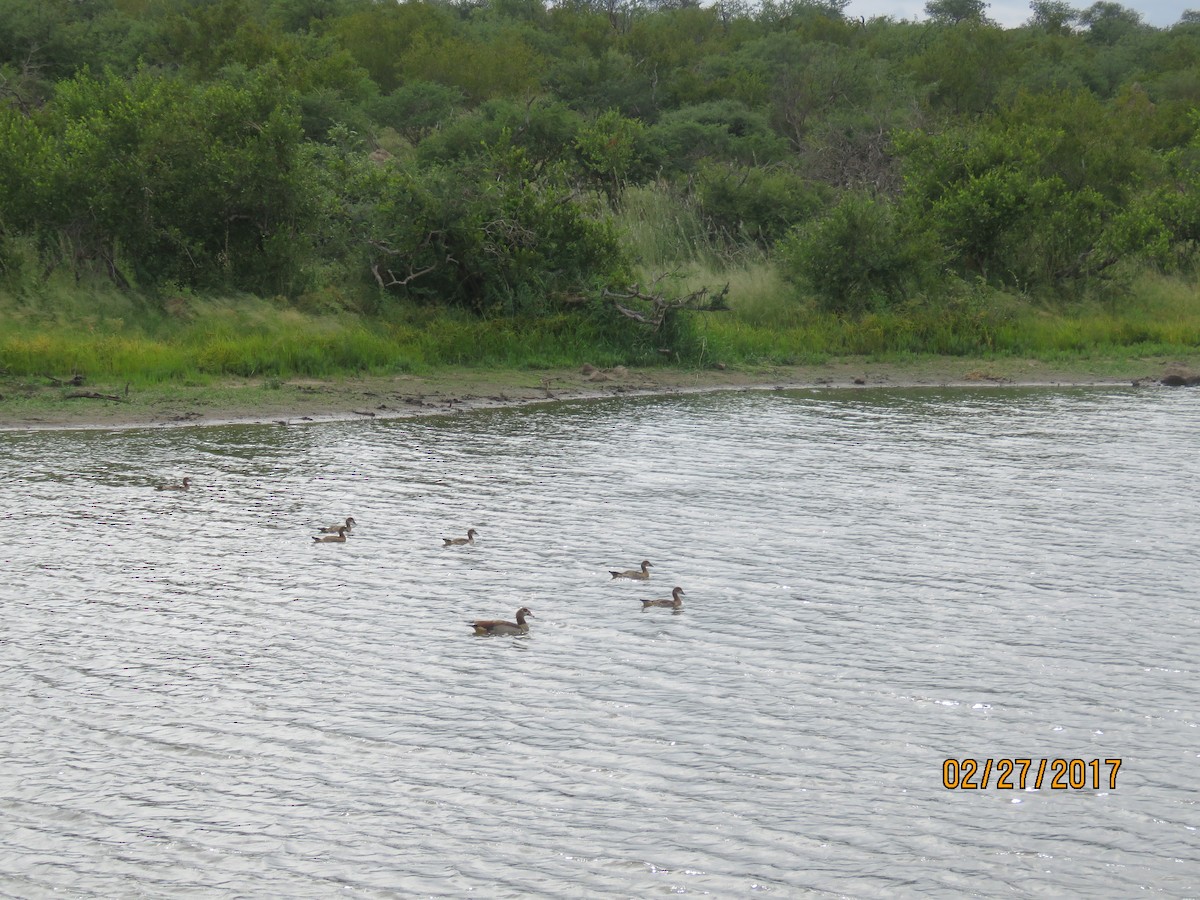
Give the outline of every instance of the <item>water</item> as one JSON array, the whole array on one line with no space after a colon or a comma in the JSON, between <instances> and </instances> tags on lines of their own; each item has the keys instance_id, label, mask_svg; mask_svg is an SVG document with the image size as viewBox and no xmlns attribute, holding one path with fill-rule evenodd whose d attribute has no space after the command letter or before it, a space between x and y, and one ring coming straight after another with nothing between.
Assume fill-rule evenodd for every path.
<instances>
[{"instance_id":1,"label":"water","mask_svg":"<svg viewBox=\"0 0 1200 900\"><path fill-rule=\"evenodd\" d=\"M762 392L579 403L391 422L0 434L3 581L0 585L0 893L6 896L414 896L907 895L1195 896L1200 889L1197 567L1200 394L1187 390ZM946 790L944 759L1121 759L1113 788L1103 763L1101 789L1025 789ZM469 620L511 617L524 604L535 612L528 637L474 638ZM345 545L313 545L311 529L353 515L360 524ZM640 608L678 583L686 592L683 611ZM654 564L646 585L608 577L647 558ZM443 549L441 538L479 530L477 545ZM151 489L185 474L195 481L186 495Z\"/></svg>"}]
</instances>

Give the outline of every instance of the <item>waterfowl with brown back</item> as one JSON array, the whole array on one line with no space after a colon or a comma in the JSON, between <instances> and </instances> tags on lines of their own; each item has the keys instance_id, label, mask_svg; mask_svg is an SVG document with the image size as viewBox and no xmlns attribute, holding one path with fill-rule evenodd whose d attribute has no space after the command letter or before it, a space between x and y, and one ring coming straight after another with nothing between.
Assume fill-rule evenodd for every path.
<instances>
[{"instance_id":1,"label":"waterfowl with brown back","mask_svg":"<svg viewBox=\"0 0 1200 900\"><path fill-rule=\"evenodd\" d=\"M528 633L529 627L526 621L527 617L534 617L531 611L526 606L517 610L515 623L503 620L477 620L471 623L476 635L518 635Z\"/></svg>"},{"instance_id":2,"label":"waterfowl with brown back","mask_svg":"<svg viewBox=\"0 0 1200 900\"><path fill-rule=\"evenodd\" d=\"M352 530L357 523L353 517L347 517L343 525L334 524L329 526L321 527L317 529L319 533L328 534L333 534L338 533L339 529L343 528L347 531Z\"/></svg>"},{"instance_id":3,"label":"waterfowl with brown back","mask_svg":"<svg viewBox=\"0 0 1200 900\"><path fill-rule=\"evenodd\" d=\"M667 607L677 609L681 609L683 604L680 598L685 594L681 587L676 586L672 591L672 599L664 599L642 600L643 609L654 607Z\"/></svg>"},{"instance_id":4,"label":"waterfowl with brown back","mask_svg":"<svg viewBox=\"0 0 1200 900\"><path fill-rule=\"evenodd\" d=\"M640 570L633 570L619 571L609 570L613 579L624 578L640 580L648 580L650 577L649 568L652 564L647 560L643 560L640 565Z\"/></svg>"},{"instance_id":5,"label":"waterfowl with brown back","mask_svg":"<svg viewBox=\"0 0 1200 900\"><path fill-rule=\"evenodd\" d=\"M472 528L467 531L467 537L451 539L449 538L443 538L444 546L458 546L474 543L474 539L477 533L475 529Z\"/></svg>"},{"instance_id":6,"label":"waterfowl with brown back","mask_svg":"<svg viewBox=\"0 0 1200 900\"><path fill-rule=\"evenodd\" d=\"M336 530L338 534L319 537L313 536L313 542L323 543L321 542L338 543L342 543L346 542L346 526L339 526Z\"/></svg>"},{"instance_id":7,"label":"waterfowl with brown back","mask_svg":"<svg viewBox=\"0 0 1200 900\"><path fill-rule=\"evenodd\" d=\"M156 490L161 491L188 491L190 486L190 478L184 477L180 482L176 483L163 484L156 486Z\"/></svg>"}]
</instances>

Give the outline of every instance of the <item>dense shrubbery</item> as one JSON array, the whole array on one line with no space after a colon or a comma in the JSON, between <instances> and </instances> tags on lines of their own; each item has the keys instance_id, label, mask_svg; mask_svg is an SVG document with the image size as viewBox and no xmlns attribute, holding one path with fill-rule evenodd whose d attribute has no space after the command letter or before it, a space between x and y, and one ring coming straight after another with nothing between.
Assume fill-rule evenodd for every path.
<instances>
[{"instance_id":1,"label":"dense shrubbery","mask_svg":"<svg viewBox=\"0 0 1200 900\"><path fill-rule=\"evenodd\" d=\"M800 0L750 6L574 2L546 6L536 0L376 3L371 0L136 0L0 0L0 264L12 291L61 272L102 277L150 296L185 289L303 298L337 292L355 309L383 311L401 302L457 308L487 318L555 315L615 287L693 262L719 270L739 258L763 259L785 276L795 299L834 313L867 313L951 295L963 284L1046 297L1082 296L1113 275L1142 266L1193 278L1200 250L1200 24L1187 15L1173 29L1149 29L1132 11L1108 2L1077 11L1061 3L1037 3L1026 27L1005 30L988 23L983 2L930 2L928 23L847 20L842 4ZM661 216L640 223L631 218L655 202Z\"/></svg>"}]
</instances>

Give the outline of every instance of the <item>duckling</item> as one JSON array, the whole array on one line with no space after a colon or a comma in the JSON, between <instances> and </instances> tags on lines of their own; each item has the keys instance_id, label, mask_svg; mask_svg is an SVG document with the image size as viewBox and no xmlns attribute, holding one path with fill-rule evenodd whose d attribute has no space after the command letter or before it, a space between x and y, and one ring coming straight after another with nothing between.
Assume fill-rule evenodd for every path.
<instances>
[{"instance_id":1,"label":"duckling","mask_svg":"<svg viewBox=\"0 0 1200 900\"><path fill-rule=\"evenodd\" d=\"M672 599L664 599L642 600L643 609L654 607L666 607L676 609L681 609L683 604L680 598L685 594L681 587L676 586L672 591Z\"/></svg>"},{"instance_id":2,"label":"duckling","mask_svg":"<svg viewBox=\"0 0 1200 900\"><path fill-rule=\"evenodd\" d=\"M468 529L466 538L454 538L456 539L443 538L444 546L456 546L470 544L474 544L474 539L477 533L474 528Z\"/></svg>"},{"instance_id":3,"label":"duckling","mask_svg":"<svg viewBox=\"0 0 1200 900\"><path fill-rule=\"evenodd\" d=\"M352 530L357 523L353 517L347 517L344 526L336 524L324 527L319 527L317 532L324 534L334 534L338 532L339 528L343 528L347 531Z\"/></svg>"},{"instance_id":4,"label":"duckling","mask_svg":"<svg viewBox=\"0 0 1200 900\"><path fill-rule=\"evenodd\" d=\"M156 486L156 490L161 491L188 491L190 486L190 478L185 477L178 483L165 484Z\"/></svg>"},{"instance_id":5,"label":"duckling","mask_svg":"<svg viewBox=\"0 0 1200 900\"><path fill-rule=\"evenodd\" d=\"M337 534L320 537L313 536L313 541L318 543L325 542L333 542L342 543L346 542L346 531L348 530L346 526L340 526L336 528Z\"/></svg>"},{"instance_id":6,"label":"duckling","mask_svg":"<svg viewBox=\"0 0 1200 900\"><path fill-rule=\"evenodd\" d=\"M624 578L640 580L647 580L651 577L648 569L652 564L646 560L642 560L640 570L634 570L618 571L610 570L611 578Z\"/></svg>"},{"instance_id":7,"label":"duckling","mask_svg":"<svg viewBox=\"0 0 1200 900\"><path fill-rule=\"evenodd\" d=\"M516 614L516 623L500 620L477 620L471 623L476 635L510 635L527 634L530 628L526 622L526 617L534 617L531 611L526 607L521 607Z\"/></svg>"}]
</instances>

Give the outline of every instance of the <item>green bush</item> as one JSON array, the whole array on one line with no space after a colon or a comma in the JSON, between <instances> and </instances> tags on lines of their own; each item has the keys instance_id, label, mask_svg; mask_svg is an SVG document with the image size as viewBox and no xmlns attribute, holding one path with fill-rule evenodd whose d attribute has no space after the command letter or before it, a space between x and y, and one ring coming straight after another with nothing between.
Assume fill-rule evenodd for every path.
<instances>
[{"instance_id":1,"label":"green bush","mask_svg":"<svg viewBox=\"0 0 1200 900\"><path fill-rule=\"evenodd\" d=\"M696 179L695 189L703 214L715 229L727 235L755 242L764 247L772 245L791 228L816 214L825 205L827 190L810 182L797 172L785 167L757 167L710 164L701 166Z\"/></svg>"},{"instance_id":2,"label":"green bush","mask_svg":"<svg viewBox=\"0 0 1200 900\"><path fill-rule=\"evenodd\" d=\"M794 228L778 245L778 259L785 276L810 290L821 309L835 313L858 314L899 304L928 281L935 270L931 242L921 235L905 233L891 204L862 193L849 193L823 217Z\"/></svg>"},{"instance_id":3,"label":"green bush","mask_svg":"<svg viewBox=\"0 0 1200 900\"><path fill-rule=\"evenodd\" d=\"M418 159L424 163L446 163L484 155L489 147L504 143L523 149L532 163L546 163L568 158L582 120L579 115L558 102L533 102L525 104L507 100L494 100L482 104L479 108L444 125L429 135L418 147Z\"/></svg>"},{"instance_id":4,"label":"green bush","mask_svg":"<svg viewBox=\"0 0 1200 900\"><path fill-rule=\"evenodd\" d=\"M787 158L787 142L773 131L764 112L752 109L737 101L715 101L681 108L664 114L659 122L648 130L647 138L655 161L665 172L690 172L703 160L718 160L748 165L758 165Z\"/></svg>"},{"instance_id":5,"label":"green bush","mask_svg":"<svg viewBox=\"0 0 1200 900\"><path fill-rule=\"evenodd\" d=\"M396 169L386 175L378 203L369 208L365 224L371 256L368 264L385 290L401 297L465 308L480 314L512 316L548 313L559 300L587 293L594 285L618 282L628 277L626 260L611 221L591 214L575 195L562 169L540 170L538 179L531 178L533 167L522 148L494 147L483 158L457 165Z\"/></svg>"},{"instance_id":6,"label":"green bush","mask_svg":"<svg viewBox=\"0 0 1200 900\"><path fill-rule=\"evenodd\" d=\"M369 105L369 111L377 124L392 128L412 143L416 144L443 124L450 122L465 100L460 89L431 82L415 81L402 85L387 95L378 98Z\"/></svg>"}]
</instances>

